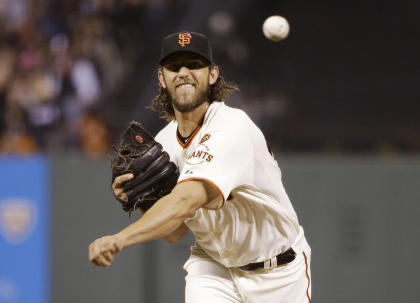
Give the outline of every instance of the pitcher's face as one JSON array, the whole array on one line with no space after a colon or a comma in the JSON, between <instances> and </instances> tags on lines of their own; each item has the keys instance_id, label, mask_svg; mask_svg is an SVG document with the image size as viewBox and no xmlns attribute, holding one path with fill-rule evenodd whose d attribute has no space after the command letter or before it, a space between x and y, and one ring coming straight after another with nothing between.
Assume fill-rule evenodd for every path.
<instances>
[{"instance_id":1,"label":"pitcher's face","mask_svg":"<svg viewBox=\"0 0 420 303\"><path fill-rule=\"evenodd\" d=\"M214 77L211 73L211 68L207 62L199 56L189 53L177 53L164 62L162 70L158 74L159 80L163 88L166 89L173 105L179 112L188 112L196 108L208 100L209 85L214 83L213 79Z\"/></svg>"}]
</instances>

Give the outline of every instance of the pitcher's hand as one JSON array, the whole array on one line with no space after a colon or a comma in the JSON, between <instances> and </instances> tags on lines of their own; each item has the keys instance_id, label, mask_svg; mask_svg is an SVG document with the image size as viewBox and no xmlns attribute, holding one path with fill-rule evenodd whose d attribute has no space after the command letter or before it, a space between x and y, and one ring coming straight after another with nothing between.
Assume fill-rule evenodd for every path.
<instances>
[{"instance_id":1,"label":"pitcher's hand","mask_svg":"<svg viewBox=\"0 0 420 303\"><path fill-rule=\"evenodd\" d=\"M115 178L113 184L112 182L112 187L114 194L116 198L122 200L126 202L128 201L128 197L126 193L123 191L122 187L124 184L126 182L132 179L133 179L134 175L130 173L126 173L128 174L121 175Z\"/></svg>"},{"instance_id":2,"label":"pitcher's hand","mask_svg":"<svg viewBox=\"0 0 420 303\"><path fill-rule=\"evenodd\" d=\"M102 237L97 239L89 245L89 259L94 265L108 267L110 266L115 254L122 250L124 247L124 239L120 235L116 234Z\"/></svg>"}]
</instances>

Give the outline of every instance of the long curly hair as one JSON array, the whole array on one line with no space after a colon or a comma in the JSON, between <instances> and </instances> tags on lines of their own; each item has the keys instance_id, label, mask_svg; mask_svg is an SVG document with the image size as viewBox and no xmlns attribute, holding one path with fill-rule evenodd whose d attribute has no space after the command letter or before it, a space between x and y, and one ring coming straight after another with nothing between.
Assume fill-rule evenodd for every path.
<instances>
[{"instance_id":1,"label":"long curly hair","mask_svg":"<svg viewBox=\"0 0 420 303\"><path fill-rule=\"evenodd\" d=\"M167 91L158 82L159 88L159 93L152 101L150 108L155 111L161 114L161 118L163 118L170 121L175 119L175 115L171 100ZM211 85L209 85L208 98L210 104L214 102L221 102L227 97L234 92L239 90L239 88L236 84L225 81L223 77L219 75L219 76L215 83Z\"/></svg>"}]
</instances>

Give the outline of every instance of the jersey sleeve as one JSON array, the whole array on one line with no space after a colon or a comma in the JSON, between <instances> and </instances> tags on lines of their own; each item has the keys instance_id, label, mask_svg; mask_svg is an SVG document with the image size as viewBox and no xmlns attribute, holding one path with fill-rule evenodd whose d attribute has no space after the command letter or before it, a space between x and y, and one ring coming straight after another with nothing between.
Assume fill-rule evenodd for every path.
<instances>
[{"instance_id":1,"label":"jersey sleeve","mask_svg":"<svg viewBox=\"0 0 420 303\"><path fill-rule=\"evenodd\" d=\"M204 135L201 139L200 144L186 155L186 161L180 175L179 182L184 182L188 180L201 179L211 184L219 193L224 202L228 197L231 191L238 186L249 183L252 183L254 151L250 136L245 132L241 132L239 127L234 129L218 130L212 131Z\"/></svg>"}]
</instances>

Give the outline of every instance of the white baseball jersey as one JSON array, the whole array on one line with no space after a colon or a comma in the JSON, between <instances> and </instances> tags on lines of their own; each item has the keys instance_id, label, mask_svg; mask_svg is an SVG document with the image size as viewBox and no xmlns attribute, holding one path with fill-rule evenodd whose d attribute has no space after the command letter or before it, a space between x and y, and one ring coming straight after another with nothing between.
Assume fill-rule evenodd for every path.
<instances>
[{"instance_id":1,"label":"white baseball jersey","mask_svg":"<svg viewBox=\"0 0 420 303\"><path fill-rule=\"evenodd\" d=\"M184 221L194 235L198 246L202 248L206 254L219 263L229 268L267 260L288 249L303 231L299 225L297 217L282 184L280 169L268 149L264 136L260 130L243 111L226 106L223 102L214 102L209 107L205 115L203 125L195 131L185 145L177 137L177 123L173 120L155 137L163 146L180 170L179 182L197 179L204 180L213 186L220 194L218 198L210 203L218 210L203 208L198 209L193 217Z\"/></svg>"}]
</instances>

